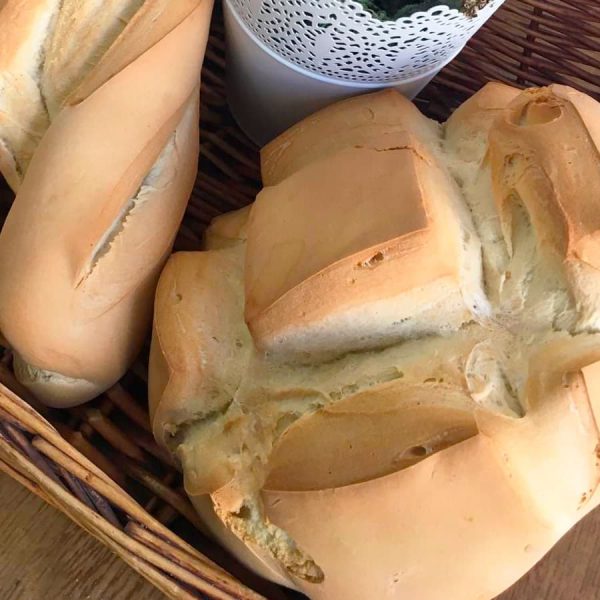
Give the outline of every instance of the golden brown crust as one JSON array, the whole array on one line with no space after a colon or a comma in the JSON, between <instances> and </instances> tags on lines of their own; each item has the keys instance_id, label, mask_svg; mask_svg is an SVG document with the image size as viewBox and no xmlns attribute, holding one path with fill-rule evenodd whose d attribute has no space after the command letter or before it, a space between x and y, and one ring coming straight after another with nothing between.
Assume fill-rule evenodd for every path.
<instances>
[{"instance_id":1,"label":"golden brown crust","mask_svg":"<svg viewBox=\"0 0 600 600\"><path fill-rule=\"evenodd\" d=\"M248 228L248 245L246 267L246 318L258 347L280 352L315 353L351 350L385 343L404 336L402 303L410 302L412 314L416 306L431 307L442 286L447 294L460 294L461 248L462 223L452 208L454 190L448 177L439 168L431 151L409 133L376 136L363 145L342 149L296 172L277 186L264 188L253 207ZM374 340L340 339L335 333L339 320L363 319L370 308L388 301L395 304L393 312L379 307L381 323L371 320L369 327ZM440 327L455 328L470 318L469 309L464 305L448 312L448 323L435 323ZM413 335L428 327L436 317L415 317L411 326ZM404 296L417 291L417 297L405 301ZM315 330L315 335L297 332Z\"/></svg>"},{"instance_id":2,"label":"golden brown crust","mask_svg":"<svg viewBox=\"0 0 600 600\"><path fill-rule=\"evenodd\" d=\"M501 115L508 105L520 95L521 91L513 87L501 83L493 82L488 84L457 108L445 124L444 129L446 146L461 159L465 161L481 160L481 150L487 148L487 138L496 118Z\"/></svg>"},{"instance_id":3,"label":"golden brown crust","mask_svg":"<svg viewBox=\"0 0 600 600\"><path fill-rule=\"evenodd\" d=\"M137 0L138 8L132 16L126 26L95 67L68 98L68 103L76 104L85 99L111 78L137 59L146 51L161 40L189 17L191 13L200 7L205 14L211 10L212 2L205 0L178 0L174 3L170 0L145 0L141 2ZM195 42L196 52L204 47L204 32ZM184 68L183 59L171 64L172 69Z\"/></svg>"},{"instance_id":4,"label":"golden brown crust","mask_svg":"<svg viewBox=\"0 0 600 600\"><path fill-rule=\"evenodd\" d=\"M554 414L543 417L543 429L533 415L526 420L506 424L506 436L480 435L437 454L413 467L376 480L343 488L310 492L264 492L265 510L274 523L288 531L314 558L327 575L322 585L314 586L296 582L313 599L347 598L357 600L367 597L388 598L410 597L425 600L438 600L441 589L450 599L493 598L508 587L536 563L579 517L582 495L597 488L598 468L594 466L598 432L589 428L589 413L568 398L557 400ZM538 513L537 498L517 481L522 465L505 461L506 451L512 460L512 443L517 438L523 445L519 450L540 453L544 458L535 465L527 464L526 475L536 482L535 495L551 499L556 491L556 481L568 479L573 485L564 486L571 496L561 512ZM560 450L546 454L567 441L575 442L577 447L569 458L562 457ZM348 585L344 573L361 573ZM540 468L553 477L546 479ZM569 460L575 454L576 462Z\"/></svg>"},{"instance_id":5,"label":"golden brown crust","mask_svg":"<svg viewBox=\"0 0 600 600\"><path fill-rule=\"evenodd\" d=\"M597 337L580 341L566 351L564 340L546 345L534 359L529 397L530 411L524 419L512 419L486 412L477 413L480 434L441 452L408 469L355 485L310 491L263 491L266 511L273 522L290 533L327 573L323 585L313 586L295 581L311 598L324 599L342 597L357 600L371 594L384 598L412 597L433 600L439 598L440 590L452 598L492 598L502 592L537 562L596 501L600 469L597 458L599 435L597 422L582 381L581 365L587 378L596 377L600 348ZM350 569L361 574L349 587L343 576ZM458 553L466 562L453 560Z\"/></svg>"},{"instance_id":6,"label":"golden brown crust","mask_svg":"<svg viewBox=\"0 0 600 600\"><path fill-rule=\"evenodd\" d=\"M47 37L47 32L54 18L57 6L56 0L34 0L27 2L20 0L6 0L0 9L0 171L15 192L19 187L30 160L49 123L48 117L39 87L40 56Z\"/></svg>"},{"instance_id":7,"label":"golden brown crust","mask_svg":"<svg viewBox=\"0 0 600 600\"><path fill-rule=\"evenodd\" d=\"M378 478L408 467L439 451L476 435L477 431L474 415L475 405L469 396L448 388L432 386L408 386L397 380L359 393L297 421L282 436L273 450L268 477L264 487L269 490L304 491L338 488Z\"/></svg>"},{"instance_id":8,"label":"golden brown crust","mask_svg":"<svg viewBox=\"0 0 600 600\"><path fill-rule=\"evenodd\" d=\"M564 88L553 86L547 88L527 91L517 97L506 112L495 122L490 138L490 150L496 196L507 243L511 247L511 226L510 203L515 194L524 202L539 238L547 245L551 245L566 259L581 260L595 267L600 266L600 245L597 238L600 225L600 152L588 127L587 120L592 125L600 120L600 107L594 102L583 115L577 108L577 94L573 91L566 93Z\"/></svg>"},{"instance_id":9,"label":"golden brown crust","mask_svg":"<svg viewBox=\"0 0 600 600\"><path fill-rule=\"evenodd\" d=\"M498 595L534 565L577 521L599 503L600 344L596 266L582 256L599 225L591 211L597 198L586 201L585 172L592 180L600 171L594 155L600 120L596 104L560 87L522 93L498 84L488 86L459 110L439 138L435 127L406 126L408 111L388 94L343 103L293 128L262 153L270 183L253 206L247 228L244 214L221 218L209 236L212 246L247 254L244 268L235 272L246 277L246 317L257 348L236 363L239 384L229 409L189 431L179 446L189 495L206 505L207 491L220 518L231 530L214 530L251 567L280 582L279 564L286 568L288 583L316 600L390 598L485 600ZM382 299L391 294L390 315L403 307L398 290L415 291L405 302L413 316L427 300L422 288L439 273L453 280L470 321L449 335L436 325L430 337L416 327L395 346L382 333ZM215 252L201 254L211 271L181 274L200 302L184 317L205 333L231 340L222 323L243 325L240 307L230 312L240 290L224 283ZM487 312L466 302L469 277L471 290L485 277ZM183 382L222 377L206 356L207 371L175 373ZM187 336L178 342L189 354L209 346L205 338ZM438 311L447 316L455 304L437 287ZM382 347L369 351L356 342L370 332ZM317 356L326 344L351 351L343 356ZM476 255L469 239L482 240L484 270L472 257ZM568 167L572 151L590 153L578 168ZM454 205L467 202L476 224L474 228ZM366 308L363 323L346 309L353 302ZM167 305L156 311L156 328L169 320ZM388 116L370 130L374 105ZM206 315L205 303L223 307L218 317ZM231 531L245 542L244 549L231 543ZM214 513L201 509L214 526ZM580 332L570 325L579 318Z\"/></svg>"},{"instance_id":10,"label":"golden brown crust","mask_svg":"<svg viewBox=\"0 0 600 600\"><path fill-rule=\"evenodd\" d=\"M149 397L151 417L156 438L168 447L170 436L176 435L178 428L202 419L227 407L234 395L241 379L237 365L249 348L250 342L242 320L241 279L243 253L234 248L200 253L177 253L170 258L161 276L156 295L155 312L156 316L151 354L151 364L157 361L158 370L151 369Z\"/></svg>"},{"instance_id":11,"label":"golden brown crust","mask_svg":"<svg viewBox=\"0 0 600 600\"><path fill-rule=\"evenodd\" d=\"M164 14L164 23L154 23L157 40L141 38L143 28L128 41L123 33L114 49L133 61L110 77L90 95L66 107L55 116L33 158L0 237L0 328L21 359L33 368L24 383L54 385L53 373L83 384L65 403L79 402L91 398L90 385L97 393L120 378L139 350L151 318L153 293L161 266L168 255L195 178L198 147L198 77L207 40L212 4L209 0L199 0L184 11L163 11L164 3L149 2L145 10L159 19ZM129 23L134 30L137 24L151 17L142 15ZM35 385L43 400L43 386Z\"/></svg>"},{"instance_id":12,"label":"golden brown crust","mask_svg":"<svg viewBox=\"0 0 600 600\"><path fill-rule=\"evenodd\" d=\"M206 231L204 240L206 249L211 250L224 248L234 246L247 241L247 224L250 213L251 206L247 206L241 209L221 215L213 220Z\"/></svg>"}]
</instances>

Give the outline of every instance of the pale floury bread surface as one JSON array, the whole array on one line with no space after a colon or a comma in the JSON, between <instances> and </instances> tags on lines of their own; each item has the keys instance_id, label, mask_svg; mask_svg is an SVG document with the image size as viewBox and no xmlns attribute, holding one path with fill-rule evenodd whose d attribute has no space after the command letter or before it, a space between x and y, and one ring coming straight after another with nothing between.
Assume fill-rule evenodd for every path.
<instances>
[{"instance_id":1,"label":"pale floury bread surface","mask_svg":"<svg viewBox=\"0 0 600 600\"><path fill-rule=\"evenodd\" d=\"M265 188L251 208L217 218L206 234L206 252L178 254L170 259L158 285L150 373L150 397L154 434L181 462L188 494L215 534L238 557L261 574L321 600L415 599L490 600L521 577L581 518L599 502L600 334L598 206L600 169L600 105L577 92L561 86L525 91L491 83L456 111L443 127L427 119L394 91L342 101L297 125L262 151Z\"/></svg>"},{"instance_id":2,"label":"pale floury bread surface","mask_svg":"<svg viewBox=\"0 0 600 600\"><path fill-rule=\"evenodd\" d=\"M0 169L18 195L0 235L0 330L14 350L16 375L44 402L62 407L91 399L120 378L139 351L150 322L154 290L159 273L170 250L196 176L198 149L199 78L212 10L212 0L115 0L105 1L7 0L0 11Z\"/></svg>"}]
</instances>

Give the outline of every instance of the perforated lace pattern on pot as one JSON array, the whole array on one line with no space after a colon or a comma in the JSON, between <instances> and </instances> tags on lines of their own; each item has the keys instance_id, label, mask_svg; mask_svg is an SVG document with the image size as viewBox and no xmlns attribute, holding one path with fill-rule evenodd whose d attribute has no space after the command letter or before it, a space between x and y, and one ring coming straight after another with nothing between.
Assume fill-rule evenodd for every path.
<instances>
[{"instance_id":1,"label":"perforated lace pattern on pot","mask_svg":"<svg viewBox=\"0 0 600 600\"><path fill-rule=\"evenodd\" d=\"M474 17L468 17L459 11L445 6L438 6L397 21L380 21L354 0L229 0L230 4L253 33L273 52L300 67L331 78L357 82L384 83L400 81L432 71L448 62L505 0L493 0Z\"/></svg>"}]
</instances>

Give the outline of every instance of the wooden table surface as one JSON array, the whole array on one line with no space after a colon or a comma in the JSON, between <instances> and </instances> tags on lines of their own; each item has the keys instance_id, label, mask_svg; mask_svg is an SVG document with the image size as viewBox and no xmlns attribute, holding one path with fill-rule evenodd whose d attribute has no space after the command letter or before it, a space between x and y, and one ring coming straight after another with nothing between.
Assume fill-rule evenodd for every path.
<instances>
[{"instance_id":1,"label":"wooden table surface","mask_svg":"<svg viewBox=\"0 0 600 600\"><path fill-rule=\"evenodd\" d=\"M164 600L164 596L105 547L82 530L61 513L45 503L5 475L0 474L0 600Z\"/></svg>"},{"instance_id":2,"label":"wooden table surface","mask_svg":"<svg viewBox=\"0 0 600 600\"><path fill-rule=\"evenodd\" d=\"M0 475L0 600L161 600L163 596L99 543L72 523L56 510L48 506L4 475ZM512 589L502 596L500 600L600 600L600 510L589 517L567 536L543 562Z\"/></svg>"}]
</instances>

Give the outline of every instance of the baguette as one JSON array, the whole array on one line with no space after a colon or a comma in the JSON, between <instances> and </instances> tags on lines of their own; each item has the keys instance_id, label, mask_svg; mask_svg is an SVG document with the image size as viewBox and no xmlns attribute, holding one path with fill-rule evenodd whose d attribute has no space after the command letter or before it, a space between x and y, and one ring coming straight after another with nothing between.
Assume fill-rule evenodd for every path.
<instances>
[{"instance_id":1,"label":"baguette","mask_svg":"<svg viewBox=\"0 0 600 600\"><path fill-rule=\"evenodd\" d=\"M82 403L104 391L122 376L139 351L151 320L154 288L162 266L168 256L197 173L199 78L212 10L212 0L112 0L108 2L7 0L0 13L0 142L0 168L18 195L0 235L0 329L14 351L16 376L43 401L56 407Z\"/></svg>"}]
</instances>

